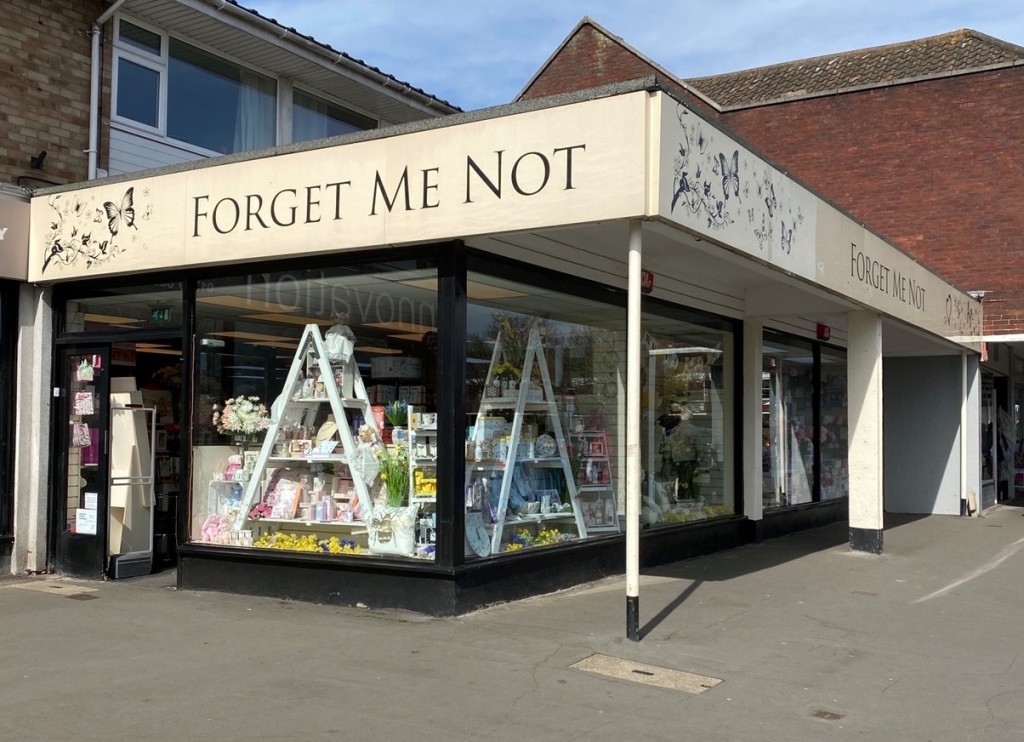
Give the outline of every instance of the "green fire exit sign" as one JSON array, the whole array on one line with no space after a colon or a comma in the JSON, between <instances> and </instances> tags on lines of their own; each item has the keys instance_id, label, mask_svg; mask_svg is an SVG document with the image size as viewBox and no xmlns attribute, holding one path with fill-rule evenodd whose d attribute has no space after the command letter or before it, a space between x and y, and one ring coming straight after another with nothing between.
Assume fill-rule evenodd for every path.
<instances>
[{"instance_id":1,"label":"green fire exit sign","mask_svg":"<svg viewBox=\"0 0 1024 742\"><path fill-rule=\"evenodd\" d=\"M151 307L151 322L156 323L166 323L170 321L171 317L171 308L168 306L158 306L156 307Z\"/></svg>"}]
</instances>

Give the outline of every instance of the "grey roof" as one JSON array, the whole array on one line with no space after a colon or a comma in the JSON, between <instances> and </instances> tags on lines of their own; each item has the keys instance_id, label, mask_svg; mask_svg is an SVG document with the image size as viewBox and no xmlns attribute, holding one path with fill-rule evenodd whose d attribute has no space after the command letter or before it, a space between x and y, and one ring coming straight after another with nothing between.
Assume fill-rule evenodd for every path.
<instances>
[{"instance_id":1,"label":"grey roof","mask_svg":"<svg viewBox=\"0 0 1024 742\"><path fill-rule=\"evenodd\" d=\"M685 80L689 86L702 92L724 110L751 107L772 103L949 76L1024 64L1024 48L970 29L962 29L945 34L893 44L844 52L729 73Z\"/></svg>"}]
</instances>

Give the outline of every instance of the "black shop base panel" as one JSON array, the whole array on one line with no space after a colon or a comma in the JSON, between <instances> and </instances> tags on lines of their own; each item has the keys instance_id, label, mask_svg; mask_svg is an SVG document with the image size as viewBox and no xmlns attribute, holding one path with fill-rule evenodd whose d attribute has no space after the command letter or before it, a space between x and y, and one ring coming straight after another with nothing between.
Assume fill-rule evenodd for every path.
<instances>
[{"instance_id":1,"label":"black shop base panel","mask_svg":"<svg viewBox=\"0 0 1024 742\"><path fill-rule=\"evenodd\" d=\"M611 535L557 548L529 550L497 558L480 560L449 570L424 562L363 557L320 557L293 553L190 544L179 547L178 588L190 590L211 590L330 605L363 606L372 609L400 609L436 616L456 616L487 606L549 593L625 572L625 536ZM644 531L641 536L641 567L653 567L758 541L766 535L745 518L738 516ZM792 531L845 517L845 508L823 506L813 518L804 510L793 516ZM773 514L772 536L786 531L783 513Z\"/></svg>"}]
</instances>

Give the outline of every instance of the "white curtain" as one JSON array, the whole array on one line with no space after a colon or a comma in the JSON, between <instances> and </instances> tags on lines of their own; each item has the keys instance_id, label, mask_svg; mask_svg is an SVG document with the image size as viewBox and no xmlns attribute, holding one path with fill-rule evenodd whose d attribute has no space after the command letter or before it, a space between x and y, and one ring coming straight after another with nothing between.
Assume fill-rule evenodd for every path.
<instances>
[{"instance_id":1,"label":"white curtain","mask_svg":"<svg viewBox=\"0 0 1024 742\"><path fill-rule=\"evenodd\" d=\"M240 69L240 88L234 139L234 152L242 152L275 145L276 97L260 89L262 77L245 69Z\"/></svg>"}]
</instances>

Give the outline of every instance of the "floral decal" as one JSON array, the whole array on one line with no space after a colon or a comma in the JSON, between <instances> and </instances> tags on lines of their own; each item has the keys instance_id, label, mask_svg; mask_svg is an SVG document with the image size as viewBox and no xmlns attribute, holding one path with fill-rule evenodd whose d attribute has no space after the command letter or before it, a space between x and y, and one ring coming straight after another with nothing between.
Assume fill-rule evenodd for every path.
<instances>
[{"instance_id":1,"label":"floral decal","mask_svg":"<svg viewBox=\"0 0 1024 742\"><path fill-rule=\"evenodd\" d=\"M681 104L676 108L680 137L678 151L673 163L674 171L670 209L701 222L703 227L712 231L734 228L749 232L761 251L778 251L786 255L791 254L804 218L798 206L794 208L777 188L783 189L784 179L769 166L755 157L742 157L739 149L729 140L721 142L717 132Z\"/></svg>"},{"instance_id":2,"label":"floral decal","mask_svg":"<svg viewBox=\"0 0 1024 742\"><path fill-rule=\"evenodd\" d=\"M118 201L85 202L79 194L60 194L49 197L47 202L53 213L45 239L47 247L42 269L44 273L52 263L61 263L67 266L82 260L87 268L115 257L131 247L138 239L138 221L147 221L152 215L152 205L147 203L141 214L135 209L135 187L129 187ZM149 191L144 189L141 200L148 201Z\"/></svg>"}]
</instances>

